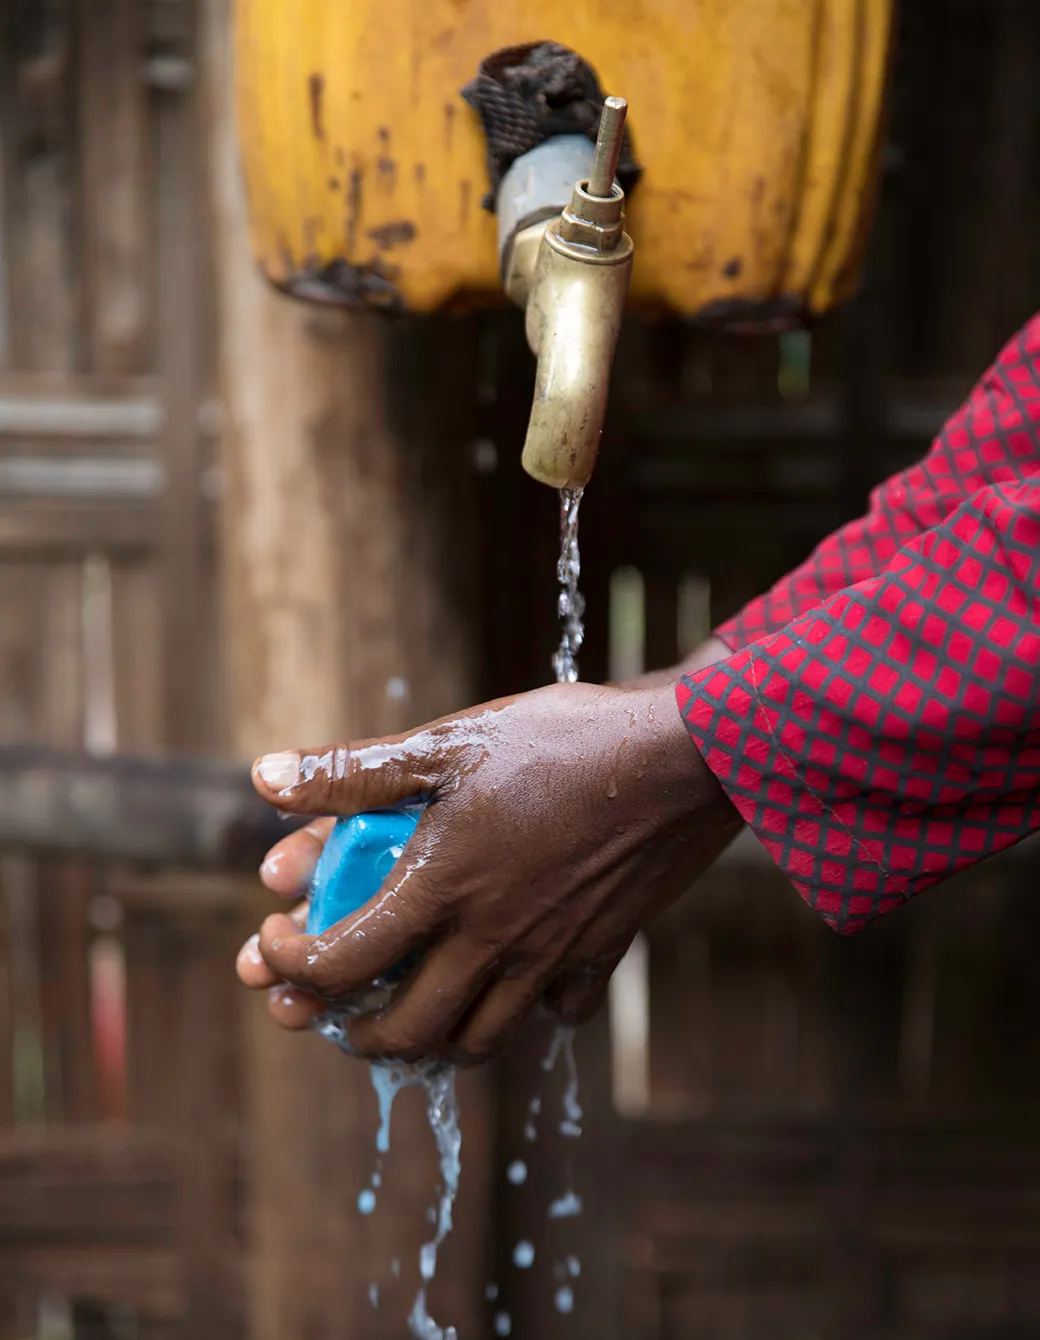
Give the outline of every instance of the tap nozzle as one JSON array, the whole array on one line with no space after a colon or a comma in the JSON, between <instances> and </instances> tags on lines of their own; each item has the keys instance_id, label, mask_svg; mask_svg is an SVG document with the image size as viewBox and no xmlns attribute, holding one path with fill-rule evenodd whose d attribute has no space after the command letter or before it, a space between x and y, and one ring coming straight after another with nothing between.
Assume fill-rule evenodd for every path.
<instances>
[{"instance_id":1,"label":"tap nozzle","mask_svg":"<svg viewBox=\"0 0 1040 1340\"><path fill-rule=\"evenodd\" d=\"M599 198L611 198L618 164L623 143L624 128L627 115L627 103L623 98L607 97L604 102L591 171L588 180L588 193Z\"/></svg>"},{"instance_id":2,"label":"tap nozzle","mask_svg":"<svg viewBox=\"0 0 1040 1340\"><path fill-rule=\"evenodd\" d=\"M538 360L535 391L522 462L529 475L555 488L583 488L592 475L603 427L611 368L630 277L634 247L623 227L624 192L614 179L628 106L622 98L605 100L590 176L575 185L570 204L544 227L526 294L526 330L528 343Z\"/></svg>"}]
</instances>

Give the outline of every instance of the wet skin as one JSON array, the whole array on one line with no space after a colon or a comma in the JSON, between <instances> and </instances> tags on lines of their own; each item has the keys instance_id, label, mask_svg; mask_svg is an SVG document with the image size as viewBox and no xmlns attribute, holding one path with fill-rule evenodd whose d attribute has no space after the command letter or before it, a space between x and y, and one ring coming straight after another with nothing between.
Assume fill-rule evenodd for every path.
<instances>
[{"instance_id":1,"label":"wet skin","mask_svg":"<svg viewBox=\"0 0 1040 1340\"><path fill-rule=\"evenodd\" d=\"M431 1055L470 1064L496 1053L530 1010L541 1001L564 1020L581 1021L601 1004L611 972L641 926L688 887L738 833L742 821L693 745L676 708L673 673L665 683L644 681L632 686L557 685L476 708L391 739L266 755L253 768L258 792L287 813L328 816L349 815L421 795L429 802L418 827L380 893L365 908L318 937L305 935L306 905L270 917L239 954L238 975L247 986L268 990L271 1015L288 1028L306 1028L329 1000L359 991L415 948L423 957L382 1013L354 1021L349 1038L357 1054L414 1060ZM334 817L320 817L273 847L260 872L266 886L289 899L303 898ZM726 648L710 643L697 663L716 659Z\"/></svg>"}]
</instances>

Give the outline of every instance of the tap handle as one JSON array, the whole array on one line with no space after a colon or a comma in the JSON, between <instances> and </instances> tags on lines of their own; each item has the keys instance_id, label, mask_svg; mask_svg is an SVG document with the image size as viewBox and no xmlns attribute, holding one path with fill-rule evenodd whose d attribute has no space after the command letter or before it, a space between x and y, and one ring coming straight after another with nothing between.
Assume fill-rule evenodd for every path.
<instances>
[{"instance_id":1,"label":"tap handle","mask_svg":"<svg viewBox=\"0 0 1040 1340\"><path fill-rule=\"evenodd\" d=\"M627 113L627 103L625 99L611 96L605 99L603 107L591 171L588 183L588 194L594 197L609 199L612 195L615 176L622 147L624 129Z\"/></svg>"}]
</instances>

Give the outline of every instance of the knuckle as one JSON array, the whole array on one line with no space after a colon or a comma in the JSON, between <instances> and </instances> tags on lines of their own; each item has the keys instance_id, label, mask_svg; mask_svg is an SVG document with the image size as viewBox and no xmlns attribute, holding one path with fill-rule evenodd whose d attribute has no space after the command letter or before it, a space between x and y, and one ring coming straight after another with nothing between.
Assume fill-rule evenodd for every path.
<instances>
[{"instance_id":1,"label":"knuckle","mask_svg":"<svg viewBox=\"0 0 1040 1340\"><path fill-rule=\"evenodd\" d=\"M347 775L350 750L348 745L341 743L330 746L321 752L302 753L300 763L300 781L297 787L298 794L309 803L314 802L316 809L331 808L343 789L343 782Z\"/></svg>"},{"instance_id":2,"label":"knuckle","mask_svg":"<svg viewBox=\"0 0 1040 1340\"><path fill-rule=\"evenodd\" d=\"M411 1032L393 1021L382 1023L375 1021L363 1028L359 1040L364 1054L373 1059L385 1059L411 1064L423 1059L424 1050Z\"/></svg>"},{"instance_id":3,"label":"knuckle","mask_svg":"<svg viewBox=\"0 0 1040 1340\"><path fill-rule=\"evenodd\" d=\"M309 957L302 961L293 976L293 980L324 997L333 998L348 995L352 987L352 983L345 981L342 971L327 957L318 956L312 963Z\"/></svg>"}]
</instances>

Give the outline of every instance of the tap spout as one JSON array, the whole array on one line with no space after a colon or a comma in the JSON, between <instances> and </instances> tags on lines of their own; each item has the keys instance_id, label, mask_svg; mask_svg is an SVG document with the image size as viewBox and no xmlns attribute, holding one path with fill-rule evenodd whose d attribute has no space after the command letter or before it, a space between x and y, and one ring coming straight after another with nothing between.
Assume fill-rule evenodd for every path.
<instances>
[{"instance_id":1,"label":"tap spout","mask_svg":"<svg viewBox=\"0 0 1040 1340\"><path fill-rule=\"evenodd\" d=\"M522 463L529 475L555 488L583 489L594 469L606 410L610 373L630 277L634 247L623 227L625 193L614 178L628 111L624 98L608 97L604 103L595 149L589 160L587 140L580 136L557 136L516 161L504 178L498 204L504 291L525 310L527 342L537 359L536 385ZM562 207L575 168L584 174L573 187L568 205Z\"/></svg>"},{"instance_id":2,"label":"tap spout","mask_svg":"<svg viewBox=\"0 0 1040 1340\"><path fill-rule=\"evenodd\" d=\"M604 238L575 238L582 225L602 233L601 225L569 216L572 207L546 227L537 254L526 305L526 332L529 345L538 362L532 409L522 459L523 467L531 476L555 488L579 489L587 485L595 464L605 416L611 368L629 282L633 256L632 240L621 229L619 208L616 224L606 230L615 233L608 248L595 245ZM587 195L580 185L574 196Z\"/></svg>"}]
</instances>

